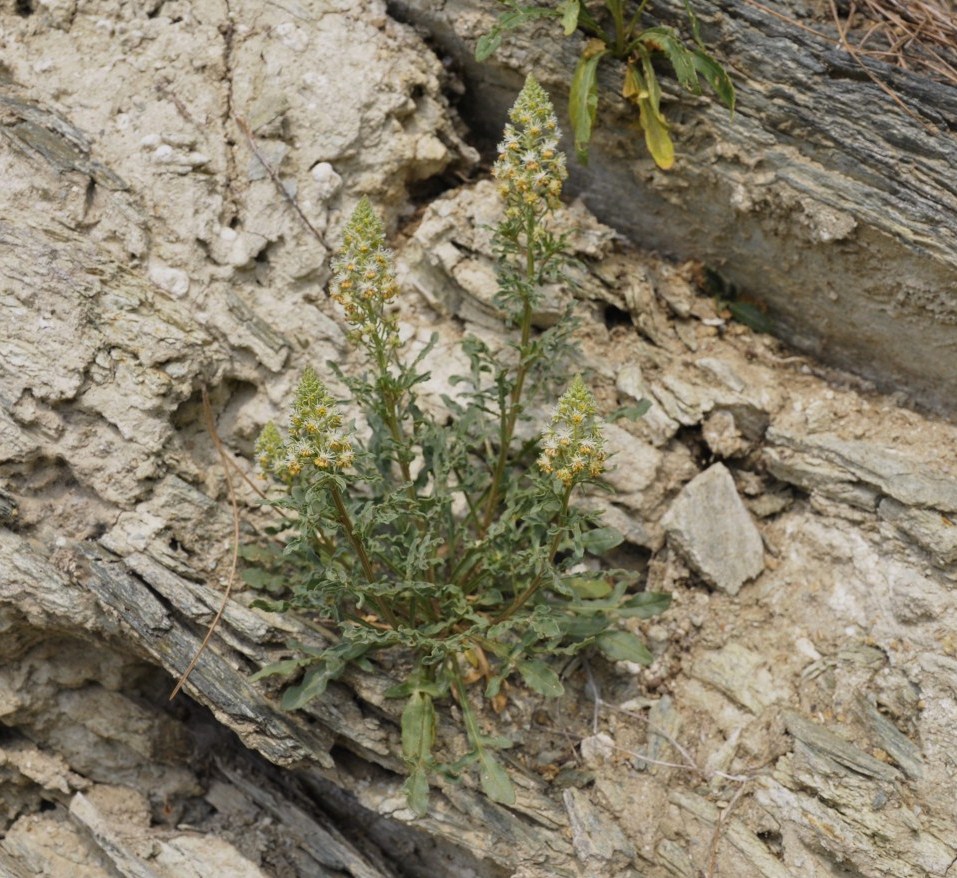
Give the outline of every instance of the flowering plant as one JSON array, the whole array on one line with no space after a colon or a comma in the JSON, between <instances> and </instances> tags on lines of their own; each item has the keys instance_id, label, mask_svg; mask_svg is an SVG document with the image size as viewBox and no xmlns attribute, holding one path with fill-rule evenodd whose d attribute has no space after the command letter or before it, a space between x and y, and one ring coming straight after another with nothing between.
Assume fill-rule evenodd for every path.
<instances>
[{"instance_id":1,"label":"flowering plant","mask_svg":"<svg viewBox=\"0 0 957 878\"><path fill-rule=\"evenodd\" d=\"M623 541L621 535L572 503L574 492L598 484L607 462L597 404L579 375L565 391L540 439L519 441L519 421L531 419L534 403L552 393L562 373L562 351L568 348L569 320L535 333L531 319L544 282L559 273L563 241L548 230L548 216L558 204L566 166L557 146L558 128L547 94L530 76L512 111L494 170L506 208L495 238L500 270L499 303L516 336L509 350L495 352L473 338L463 343L472 369L456 380L463 391L457 400L446 399L450 420L438 421L418 404L416 388L425 378L422 354L411 363L402 358L396 324L387 307L397 294L392 255L385 245L383 228L367 200L360 202L345 230L343 246L334 263L332 297L343 308L352 339L365 353L369 371L355 378L330 365L362 410L369 430L365 441L346 418L315 370L306 369L299 384L286 437L272 424L264 429L257 446L260 466L286 488L276 505L293 511L296 530L284 553L302 560L300 580L290 583L281 602L265 606L314 613L336 624L338 640L322 651L309 650L264 668L257 674L302 674L282 698L287 709L303 707L347 667L376 651L393 648L402 679L388 694L406 699L401 720L402 749L409 773L405 788L411 808L419 815L427 812L430 778L437 773L453 778L475 763L484 792L498 803L513 803L515 790L496 752L513 742L481 730L476 703L480 693L499 711L505 704L506 679L515 674L540 695L560 697L564 686L547 656L572 655L593 644L612 658L648 663L652 658L638 637L612 626L618 618L652 616L667 607L667 595L628 591L638 577L622 569L587 573L586 556L599 557ZM450 696L457 702L469 747L457 760L440 761L436 754L436 701Z\"/></svg>"}]
</instances>

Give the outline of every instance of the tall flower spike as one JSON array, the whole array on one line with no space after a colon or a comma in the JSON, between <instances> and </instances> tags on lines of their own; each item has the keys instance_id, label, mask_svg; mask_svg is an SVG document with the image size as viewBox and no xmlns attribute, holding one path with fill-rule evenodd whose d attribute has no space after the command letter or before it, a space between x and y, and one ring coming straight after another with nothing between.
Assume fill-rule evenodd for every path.
<instances>
[{"instance_id":1,"label":"tall flower spike","mask_svg":"<svg viewBox=\"0 0 957 878\"><path fill-rule=\"evenodd\" d=\"M326 387L313 369L307 367L298 386L292 412L289 442L284 446L285 455L281 465L290 475L295 476L309 463L319 471L338 472L350 466L354 457L353 448L343 429L343 417Z\"/></svg>"},{"instance_id":2,"label":"tall flower spike","mask_svg":"<svg viewBox=\"0 0 957 878\"><path fill-rule=\"evenodd\" d=\"M538 212L558 206L563 182L567 177L564 154L558 148L560 133L553 107L548 94L530 74L509 114L511 124L506 125L492 174L499 183L499 191L506 203L508 213L514 218L530 208Z\"/></svg>"},{"instance_id":3,"label":"tall flower spike","mask_svg":"<svg viewBox=\"0 0 957 878\"><path fill-rule=\"evenodd\" d=\"M604 440L594 398L584 383L580 375L576 375L568 389L560 399L549 426L542 436L542 453L538 460L539 469L546 474L554 474L566 488L601 475L606 457L604 449Z\"/></svg>"},{"instance_id":4,"label":"tall flower spike","mask_svg":"<svg viewBox=\"0 0 957 878\"><path fill-rule=\"evenodd\" d=\"M386 315L385 308L396 296L398 289L395 273L393 253L385 246L383 226L368 199L363 197L356 207L345 228L342 246L332 263L333 275L330 288L331 298L343 307L347 321L353 326L353 336L356 341L371 343L376 346L393 347L399 344L394 322Z\"/></svg>"}]
</instances>

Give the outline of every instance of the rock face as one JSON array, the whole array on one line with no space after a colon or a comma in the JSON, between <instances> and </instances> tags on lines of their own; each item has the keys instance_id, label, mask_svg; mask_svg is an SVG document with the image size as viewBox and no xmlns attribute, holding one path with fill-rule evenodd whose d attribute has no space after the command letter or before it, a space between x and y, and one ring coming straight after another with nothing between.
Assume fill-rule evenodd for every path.
<instances>
[{"instance_id":1,"label":"rock face","mask_svg":"<svg viewBox=\"0 0 957 878\"><path fill-rule=\"evenodd\" d=\"M743 584L759 575L764 568L764 552L761 537L738 494L731 474L725 466L719 463L713 465L696 477L683 488L661 521L670 542L681 554L692 569L701 575L707 583L731 595L737 594Z\"/></svg>"},{"instance_id":2,"label":"rock face","mask_svg":"<svg viewBox=\"0 0 957 878\"><path fill-rule=\"evenodd\" d=\"M957 97L952 86L936 84L919 75L868 60L869 69L906 104L906 112L837 45L837 35L812 4L796 0L771 9L742 0L693 5L706 42L728 66L739 93L733 124L717 102L683 98L665 81L664 106L675 131L679 162L672 173L656 172L632 123L632 110L620 97L621 71L606 69L588 167L572 167L574 184L597 216L645 246L676 257L700 259L750 298L766 304L778 331L798 348L930 404L953 412L957 381L949 346L957 325L957 202L950 182L957 159L957 142L949 133L957 124ZM503 48L485 65L473 61L476 40L489 29L498 10L481 0L392 0L399 16L428 28L440 46L461 65L470 95L463 105L468 118L494 143L513 94L526 71L534 71L562 105L584 38L562 39L559 23L550 19L506 34ZM680 5L652 3L648 22L683 25Z\"/></svg>"},{"instance_id":3,"label":"rock face","mask_svg":"<svg viewBox=\"0 0 957 878\"><path fill-rule=\"evenodd\" d=\"M106 0L94 6L40 3L0 11L7 42L0 119L0 689L0 873L22 876L209 875L380 878L469 874L484 878L761 876L945 876L956 856L952 761L957 673L954 636L957 430L743 327L693 285L694 268L635 253L577 203L559 217L575 253L570 284L549 289L538 323L543 326L569 301L581 319L579 359L606 409L650 399L646 418L609 427L615 493L588 497L627 538L621 557L676 599L667 616L625 622L645 637L656 659L650 668L598 664L568 674L565 700L544 703L515 684L505 713L481 717L490 731L513 739L509 767L519 791L514 809L490 804L468 779L435 778L432 814L417 822L405 807L398 710L387 667L349 674L303 712L282 712L276 683L250 683L251 672L289 653L289 641L322 647L323 634L303 621L250 608L257 593L235 587L216 635L175 703L166 698L224 599L235 506L244 543L274 521L250 482L252 441L265 421L282 415L301 367L331 359L354 368L341 317L322 292L330 246L357 196L368 192L396 227L419 180L474 160L442 95L443 65L377 4L165 4L152 11ZM466 331L502 348L487 228L498 208L491 184L460 187L420 209L397 240L407 281L397 317L412 352L438 332L424 404L440 406L458 365L455 343ZM689 502L714 480L719 501L751 532L753 568L729 577L702 506ZM439 738L450 759L461 743L444 713Z\"/></svg>"}]
</instances>

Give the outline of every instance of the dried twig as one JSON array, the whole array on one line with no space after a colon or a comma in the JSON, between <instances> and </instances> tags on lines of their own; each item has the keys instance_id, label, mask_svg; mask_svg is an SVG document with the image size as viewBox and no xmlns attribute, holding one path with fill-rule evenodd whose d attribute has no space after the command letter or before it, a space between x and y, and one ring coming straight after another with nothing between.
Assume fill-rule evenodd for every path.
<instances>
[{"instance_id":1,"label":"dried twig","mask_svg":"<svg viewBox=\"0 0 957 878\"><path fill-rule=\"evenodd\" d=\"M208 644L222 617L229 600L237 571L240 541L240 522L237 496L230 473L230 461L216 428L207 391L204 386L202 393L203 415L206 428L216 448L223 466L233 515L233 548L230 568L223 600L199 648L169 696L170 700L174 698L186 682Z\"/></svg>"},{"instance_id":2,"label":"dried twig","mask_svg":"<svg viewBox=\"0 0 957 878\"><path fill-rule=\"evenodd\" d=\"M294 210L305 226L321 245L325 248L325 243L321 234L313 225L303 212L295 197L291 194L281 180L276 170L272 168L259 149L254 139L253 134L247 122L238 115L234 114L233 119L245 136L252 152L270 177L279 193Z\"/></svg>"}]
</instances>

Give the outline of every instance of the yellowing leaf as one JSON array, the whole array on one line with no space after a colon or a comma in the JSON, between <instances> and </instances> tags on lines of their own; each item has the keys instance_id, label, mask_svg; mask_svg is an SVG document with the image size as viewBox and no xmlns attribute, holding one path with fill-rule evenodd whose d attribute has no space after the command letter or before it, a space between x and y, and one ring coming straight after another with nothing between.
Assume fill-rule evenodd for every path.
<instances>
[{"instance_id":1,"label":"yellowing leaf","mask_svg":"<svg viewBox=\"0 0 957 878\"><path fill-rule=\"evenodd\" d=\"M663 170L668 170L673 167L675 159L674 145L667 128L659 113L654 112L650 98L639 98L639 122L645 134L646 145L657 166Z\"/></svg>"},{"instance_id":2,"label":"yellowing leaf","mask_svg":"<svg viewBox=\"0 0 957 878\"><path fill-rule=\"evenodd\" d=\"M582 164L587 163L588 146L590 139L598 104L597 83L597 65L607 51L600 40L590 40L586 45L573 74L569 98L569 115L572 127L576 152Z\"/></svg>"},{"instance_id":3,"label":"yellowing leaf","mask_svg":"<svg viewBox=\"0 0 957 878\"><path fill-rule=\"evenodd\" d=\"M580 9L580 0L565 0L559 6L558 10L561 15L563 29L565 36L569 36L577 29Z\"/></svg>"}]
</instances>

